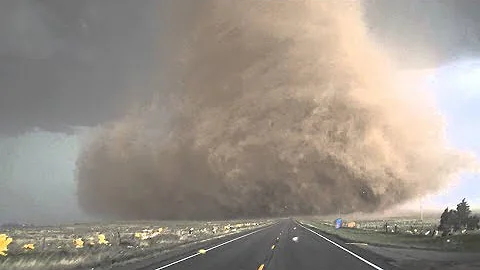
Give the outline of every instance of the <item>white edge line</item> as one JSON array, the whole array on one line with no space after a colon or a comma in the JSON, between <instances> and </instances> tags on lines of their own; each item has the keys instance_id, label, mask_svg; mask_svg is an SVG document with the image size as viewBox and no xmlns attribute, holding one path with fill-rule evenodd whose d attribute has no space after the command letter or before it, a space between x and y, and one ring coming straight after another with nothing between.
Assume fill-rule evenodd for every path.
<instances>
[{"instance_id":1,"label":"white edge line","mask_svg":"<svg viewBox=\"0 0 480 270\"><path fill-rule=\"evenodd\" d=\"M204 250L208 251L215 249L222 246L238 240L240 239L256 233L266 229L276 224L277 223L261 228L257 230L241 236L235 238L220 244L214 246ZM153 269L155 270L159 270L164 269L184 261L189 259L204 254L196 253L186 257L170 263L166 265Z\"/></svg>"},{"instance_id":2,"label":"white edge line","mask_svg":"<svg viewBox=\"0 0 480 270\"><path fill-rule=\"evenodd\" d=\"M164 269L171 266L179 263L194 257L200 255L199 253L196 253L194 254L181 259L168 264L155 269L155 270L159 270Z\"/></svg>"},{"instance_id":3,"label":"white edge line","mask_svg":"<svg viewBox=\"0 0 480 270\"><path fill-rule=\"evenodd\" d=\"M372 263L356 254L349 250L345 248L331 240L320 234L302 225L301 223L297 222L301 227L320 237L325 240L339 248L346 252L365 263L369 265L375 269L379 270L383 270L382 268Z\"/></svg>"}]
</instances>

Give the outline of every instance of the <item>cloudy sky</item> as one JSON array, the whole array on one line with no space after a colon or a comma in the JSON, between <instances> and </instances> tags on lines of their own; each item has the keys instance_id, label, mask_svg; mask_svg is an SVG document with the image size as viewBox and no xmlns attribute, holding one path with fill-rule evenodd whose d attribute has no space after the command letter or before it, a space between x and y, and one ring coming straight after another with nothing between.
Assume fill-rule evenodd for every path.
<instances>
[{"instance_id":1,"label":"cloudy sky","mask_svg":"<svg viewBox=\"0 0 480 270\"><path fill-rule=\"evenodd\" d=\"M159 1L85 0L7 0L0 3L0 218L41 222L58 218L58 222L77 219L81 215L76 206L74 184L75 162L79 149L81 134L71 128L78 126L94 126L117 118L125 114L126 109L149 98L153 88L162 87L162 78L168 75L168 55L163 55L158 48L172 46L170 40L176 36L164 27L175 13L168 9L170 0ZM402 67L407 70L429 70L421 81L436 94L439 108L446 118L448 138L453 145L473 151L480 157L480 73L480 1L468 0L433 0L429 1L409 0L367 0L366 15L369 26L376 39L387 47L397 59L401 59ZM451 189L428 200L431 205L453 204L465 196L480 206L480 187L478 175L464 175Z\"/></svg>"},{"instance_id":2,"label":"cloudy sky","mask_svg":"<svg viewBox=\"0 0 480 270\"><path fill-rule=\"evenodd\" d=\"M446 120L447 136L452 145L471 151L480 157L480 66L480 58L472 58L449 63L437 69L433 73L426 77L426 84L434 90L437 98L439 107ZM453 187L432 199L432 203L443 205L454 203L465 197L473 204L480 207L480 176L476 174L466 174L461 176L461 180L454 183Z\"/></svg>"}]
</instances>

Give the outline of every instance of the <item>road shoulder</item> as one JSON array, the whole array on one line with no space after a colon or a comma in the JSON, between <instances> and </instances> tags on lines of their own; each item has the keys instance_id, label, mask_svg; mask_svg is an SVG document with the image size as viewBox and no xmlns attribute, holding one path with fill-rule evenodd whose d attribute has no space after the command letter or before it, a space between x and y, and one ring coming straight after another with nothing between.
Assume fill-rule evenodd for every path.
<instances>
[{"instance_id":1,"label":"road shoulder","mask_svg":"<svg viewBox=\"0 0 480 270\"><path fill-rule=\"evenodd\" d=\"M391 269L395 270L400 269L396 264L395 260L377 253L370 251L361 247L361 245L347 245L348 241L346 241L334 235L326 233L315 227L311 225L297 221L301 225L319 234L340 246L346 249L364 259L375 264L383 269Z\"/></svg>"},{"instance_id":2,"label":"road shoulder","mask_svg":"<svg viewBox=\"0 0 480 270\"><path fill-rule=\"evenodd\" d=\"M457 269L463 269L467 270L480 269L480 254L475 252L457 252L420 249L362 243L353 243L349 240L324 231L310 224L304 223L303 225L323 235L329 239L345 247L359 255L365 258L369 258L373 261L384 261L397 269L446 269L450 270ZM387 267L383 269L392 269Z\"/></svg>"}]
</instances>

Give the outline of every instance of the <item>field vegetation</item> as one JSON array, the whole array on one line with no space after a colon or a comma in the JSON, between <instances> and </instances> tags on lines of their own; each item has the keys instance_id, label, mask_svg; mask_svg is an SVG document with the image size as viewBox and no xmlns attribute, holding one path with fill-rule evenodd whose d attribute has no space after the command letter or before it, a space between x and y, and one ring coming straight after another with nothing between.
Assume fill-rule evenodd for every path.
<instances>
[{"instance_id":1,"label":"field vegetation","mask_svg":"<svg viewBox=\"0 0 480 270\"><path fill-rule=\"evenodd\" d=\"M426 249L450 251L472 251L476 252L480 251L480 242L479 219L477 215L473 214L468 204L464 199L457 205L456 209L446 209L442 214L437 217L430 217L422 219L414 218L390 218L357 220L351 219L343 219L341 228L335 228L335 221L330 218L320 217L304 217L300 219L303 224L319 229L324 232L340 238L348 243L361 244L366 244L382 246Z\"/></svg>"},{"instance_id":2,"label":"field vegetation","mask_svg":"<svg viewBox=\"0 0 480 270\"><path fill-rule=\"evenodd\" d=\"M225 236L260 227L272 222L268 220L255 221L237 220L238 221L186 222L121 222L105 224L77 224L61 226L16 226L10 225L0 228L0 269L7 269L11 270L20 269L70 269L102 267L125 263L131 260L142 258L168 251L176 248L180 248L209 239Z\"/></svg>"}]
</instances>

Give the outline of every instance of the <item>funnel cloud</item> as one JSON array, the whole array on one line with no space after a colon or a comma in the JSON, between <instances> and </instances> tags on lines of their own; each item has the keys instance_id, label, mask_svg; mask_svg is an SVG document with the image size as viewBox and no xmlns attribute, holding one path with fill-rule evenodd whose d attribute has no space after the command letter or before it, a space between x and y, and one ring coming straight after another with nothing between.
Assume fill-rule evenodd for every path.
<instances>
[{"instance_id":1,"label":"funnel cloud","mask_svg":"<svg viewBox=\"0 0 480 270\"><path fill-rule=\"evenodd\" d=\"M172 39L163 54L172 56L168 82L164 82L148 106L134 109L125 117L98 127L85 144L77 163L78 200L82 208L92 214L137 219L197 219L272 216L299 214L322 214L359 211L370 212L383 209L438 190L454 175L471 163L470 157L447 146L442 119L427 93L403 85L398 81L396 68L382 48L373 41L364 23L361 5L355 1L240 1L206 0L172 5L172 11L188 13L187 17L172 18L175 22L171 24Z\"/></svg>"}]
</instances>

